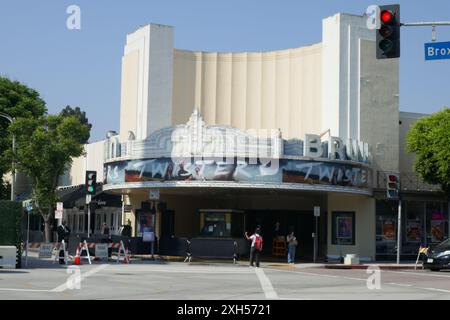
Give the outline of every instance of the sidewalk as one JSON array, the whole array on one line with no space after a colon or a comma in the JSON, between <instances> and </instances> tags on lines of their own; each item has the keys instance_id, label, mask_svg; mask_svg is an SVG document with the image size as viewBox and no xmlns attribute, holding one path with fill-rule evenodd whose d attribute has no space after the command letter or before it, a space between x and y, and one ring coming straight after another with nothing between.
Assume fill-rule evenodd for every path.
<instances>
[{"instance_id":1,"label":"sidewalk","mask_svg":"<svg viewBox=\"0 0 450 320\"><path fill-rule=\"evenodd\" d=\"M289 270L318 268L347 270L350 269L366 269L370 267L377 267L382 270L414 270L416 264L412 262L405 262L398 265L395 263L380 263L374 262L355 265L348 265L332 263L321 263L301 262L293 264L289 264L280 260L265 260L260 263L261 267L270 268L277 268ZM131 255L131 263L144 264L164 264L176 262L183 262L186 257L178 256L167 256L154 254L153 258L151 255ZM244 267L248 267L249 262L248 259L240 259L234 264L232 259L225 259L201 258L193 257L189 265L214 265L218 266L223 265ZM54 263L52 259L38 259L38 253L29 251L29 266L25 268L25 254L22 258L22 265L23 269L45 268L60 268L66 266ZM117 256L113 253L113 257L109 259L107 263L113 264L117 263ZM106 262L96 260L93 256L93 263ZM422 270L422 266L418 263L417 270ZM82 263L87 265L87 261L83 259Z\"/></svg>"},{"instance_id":2,"label":"sidewalk","mask_svg":"<svg viewBox=\"0 0 450 320\"><path fill-rule=\"evenodd\" d=\"M377 267L381 270L414 270L416 267L416 264L407 262L398 264L394 263L378 263L374 262L372 263L368 263L356 265L334 264L326 264L325 267L327 269L366 269L370 267L373 268ZM417 270L422 270L422 265L419 263L417 266Z\"/></svg>"}]
</instances>

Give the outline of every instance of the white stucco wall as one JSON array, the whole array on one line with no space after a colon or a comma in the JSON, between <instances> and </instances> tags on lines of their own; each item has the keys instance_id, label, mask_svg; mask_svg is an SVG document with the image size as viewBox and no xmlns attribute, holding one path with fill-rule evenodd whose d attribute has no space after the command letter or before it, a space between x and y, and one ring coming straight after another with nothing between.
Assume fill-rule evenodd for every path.
<instances>
[{"instance_id":1,"label":"white stucco wall","mask_svg":"<svg viewBox=\"0 0 450 320\"><path fill-rule=\"evenodd\" d=\"M97 171L97 182L103 182L103 170L104 148L105 142L103 140L84 145L84 155L73 159L72 165L70 169L66 173L64 176L60 177L59 184L61 186L81 185L85 183L85 172L90 170Z\"/></svg>"},{"instance_id":2,"label":"white stucco wall","mask_svg":"<svg viewBox=\"0 0 450 320\"><path fill-rule=\"evenodd\" d=\"M400 119L401 125L400 123L399 138L399 160L400 172L409 173L413 173L414 171L413 166L415 158L415 154L411 154L406 152L406 137L412 125L418 120L423 117L427 116L426 114L405 112L400 112Z\"/></svg>"},{"instance_id":3,"label":"white stucco wall","mask_svg":"<svg viewBox=\"0 0 450 320\"><path fill-rule=\"evenodd\" d=\"M184 124L188 119L194 106L199 108L207 124L229 125L243 130L254 129L280 129L284 138L303 138L305 133L320 133L321 123L321 44L311 46L277 51L263 52L224 53L218 52L197 52L182 50L174 50L174 76L172 124Z\"/></svg>"},{"instance_id":4,"label":"white stucco wall","mask_svg":"<svg viewBox=\"0 0 450 320\"><path fill-rule=\"evenodd\" d=\"M375 30L368 29L366 23L367 17L344 14L337 14L323 20L322 59L322 130L330 129L332 135L345 139L351 138L366 142L371 146L375 170L386 171L398 171L399 145L398 131L399 113L399 59L393 59L377 60L375 54Z\"/></svg>"},{"instance_id":5,"label":"white stucco wall","mask_svg":"<svg viewBox=\"0 0 450 320\"><path fill-rule=\"evenodd\" d=\"M374 261L376 249L375 242L375 199L363 196L352 195L334 194L330 193L328 196L327 208L328 206L328 237L328 247L327 251L328 255L336 255L357 254L362 258L369 258ZM332 215L333 211L344 211L355 212L355 245L332 245Z\"/></svg>"},{"instance_id":6,"label":"white stucco wall","mask_svg":"<svg viewBox=\"0 0 450 320\"><path fill-rule=\"evenodd\" d=\"M172 107L173 61L173 28L169 26L151 24L142 27L127 36L127 40L122 61L122 67L120 136L123 141L128 137L128 131L132 131L137 139L145 139L152 131L171 125Z\"/></svg>"}]
</instances>

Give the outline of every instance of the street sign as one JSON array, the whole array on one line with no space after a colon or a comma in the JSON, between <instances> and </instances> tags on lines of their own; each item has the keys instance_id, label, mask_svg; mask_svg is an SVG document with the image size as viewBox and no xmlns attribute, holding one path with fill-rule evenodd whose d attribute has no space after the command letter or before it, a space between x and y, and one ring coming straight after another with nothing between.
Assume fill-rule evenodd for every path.
<instances>
[{"instance_id":1,"label":"street sign","mask_svg":"<svg viewBox=\"0 0 450 320\"><path fill-rule=\"evenodd\" d=\"M160 195L159 190L160 189L150 189L150 191L149 196L150 200L157 200L155 201L159 200Z\"/></svg>"},{"instance_id":2,"label":"street sign","mask_svg":"<svg viewBox=\"0 0 450 320\"><path fill-rule=\"evenodd\" d=\"M314 209L314 216L316 217L320 217L320 208L319 206L315 206Z\"/></svg>"},{"instance_id":3,"label":"street sign","mask_svg":"<svg viewBox=\"0 0 450 320\"><path fill-rule=\"evenodd\" d=\"M95 257L98 258L102 259L104 258L108 259L108 244L106 243L97 243L95 246Z\"/></svg>"},{"instance_id":4,"label":"street sign","mask_svg":"<svg viewBox=\"0 0 450 320\"><path fill-rule=\"evenodd\" d=\"M450 59L450 42L433 42L429 43L425 43L425 60L435 60Z\"/></svg>"},{"instance_id":5,"label":"street sign","mask_svg":"<svg viewBox=\"0 0 450 320\"><path fill-rule=\"evenodd\" d=\"M55 219L57 219L62 220L63 218L63 211L60 211L56 210L55 213Z\"/></svg>"},{"instance_id":6,"label":"street sign","mask_svg":"<svg viewBox=\"0 0 450 320\"><path fill-rule=\"evenodd\" d=\"M143 237L142 241L145 242L154 242L155 240L155 236L153 228L149 227L145 227L143 231Z\"/></svg>"},{"instance_id":7,"label":"street sign","mask_svg":"<svg viewBox=\"0 0 450 320\"><path fill-rule=\"evenodd\" d=\"M56 204L55 219L57 219L62 220L63 218L63 202L57 202Z\"/></svg>"},{"instance_id":8,"label":"street sign","mask_svg":"<svg viewBox=\"0 0 450 320\"><path fill-rule=\"evenodd\" d=\"M23 207L26 208L27 211L29 212L33 210L33 200L26 200L21 203L23 203Z\"/></svg>"}]
</instances>

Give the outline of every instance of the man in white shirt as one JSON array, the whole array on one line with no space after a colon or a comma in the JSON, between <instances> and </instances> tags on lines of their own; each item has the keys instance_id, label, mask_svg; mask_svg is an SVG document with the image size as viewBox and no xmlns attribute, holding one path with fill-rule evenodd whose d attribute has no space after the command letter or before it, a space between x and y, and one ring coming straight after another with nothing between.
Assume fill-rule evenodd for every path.
<instances>
[{"instance_id":1,"label":"man in white shirt","mask_svg":"<svg viewBox=\"0 0 450 320\"><path fill-rule=\"evenodd\" d=\"M256 267L259 268L259 259L260 253L262 250L263 242L262 237L260 234L260 230L261 229L257 228L254 234L250 236L249 237L247 232L245 232L245 236L247 240L251 240L250 259L250 267L254 267L254 262L256 262Z\"/></svg>"}]
</instances>

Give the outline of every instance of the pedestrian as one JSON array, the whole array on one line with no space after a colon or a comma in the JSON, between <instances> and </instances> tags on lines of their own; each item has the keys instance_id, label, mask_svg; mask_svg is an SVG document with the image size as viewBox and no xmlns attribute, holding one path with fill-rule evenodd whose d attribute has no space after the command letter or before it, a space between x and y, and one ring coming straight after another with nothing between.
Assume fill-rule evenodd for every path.
<instances>
[{"instance_id":1,"label":"pedestrian","mask_svg":"<svg viewBox=\"0 0 450 320\"><path fill-rule=\"evenodd\" d=\"M109 226L105 223L103 223L102 231L102 235L110 236L109 235L110 231Z\"/></svg>"},{"instance_id":2,"label":"pedestrian","mask_svg":"<svg viewBox=\"0 0 450 320\"><path fill-rule=\"evenodd\" d=\"M66 247L68 247L68 243L70 234L70 230L67 226L67 225L66 221L63 221L62 224L57 227L58 243L61 243L63 239L66 244Z\"/></svg>"},{"instance_id":3,"label":"pedestrian","mask_svg":"<svg viewBox=\"0 0 450 320\"><path fill-rule=\"evenodd\" d=\"M288 246L288 263L290 264L294 264L295 260L296 246L297 248L298 243L294 231L292 230L287 236L286 238Z\"/></svg>"},{"instance_id":4,"label":"pedestrian","mask_svg":"<svg viewBox=\"0 0 450 320\"><path fill-rule=\"evenodd\" d=\"M249 237L247 232L245 232L245 236L247 240L251 240L250 257L250 267L254 267L254 262L256 262L256 267L259 268L260 264L259 265L260 252L262 251L263 245L263 239L261 235L260 234L260 228L257 228L254 233L254 234L250 236Z\"/></svg>"},{"instance_id":5,"label":"pedestrian","mask_svg":"<svg viewBox=\"0 0 450 320\"><path fill-rule=\"evenodd\" d=\"M281 234L280 223L278 220L275 224L274 229L274 237L275 239L279 237Z\"/></svg>"}]
</instances>

